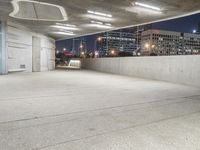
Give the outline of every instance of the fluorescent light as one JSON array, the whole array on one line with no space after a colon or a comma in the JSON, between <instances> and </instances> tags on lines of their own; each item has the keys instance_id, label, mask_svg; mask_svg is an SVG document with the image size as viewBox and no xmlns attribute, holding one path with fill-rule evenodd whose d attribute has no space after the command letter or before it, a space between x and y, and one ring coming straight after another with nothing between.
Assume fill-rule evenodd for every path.
<instances>
[{"instance_id":1,"label":"fluorescent light","mask_svg":"<svg viewBox=\"0 0 200 150\"><path fill-rule=\"evenodd\" d=\"M56 25L52 25L51 27L60 29L71 30L78 30L78 28L65 26Z\"/></svg>"},{"instance_id":2,"label":"fluorescent light","mask_svg":"<svg viewBox=\"0 0 200 150\"><path fill-rule=\"evenodd\" d=\"M56 24L56 25L69 27L76 27L76 25L69 24L57 23Z\"/></svg>"},{"instance_id":3,"label":"fluorescent light","mask_svg":"<svg viewBox=\"0 0 200 150\"><path fill-rule=\"evenodd\" d=\"M113 26L109 23L105 23L105 24L102 22L92 20L91 22L91 26L101 28L108 28L106 29L113 28L110 26Z\"/></svg>"},{"instance_id":4,"label":"fluorescent light","mask_svg":"<svg viewBox=\"0 0 200 150\"><path fill-rule=\"evenodd\" d=\"M158 11L162 10L161 9L161 8L153 6L147 4L136 2L135 1L135 5L140 6L151 9Z\"/></svg>"},{"instance_id":5,"label":"fluorescent light","mask_svg":"<svg viewBox=\"0 0 200 150\"><path fill-rule=\"evenodd\" d=\"M104 25L97 24L90 24L91 27L95 27L100 28L109 29L113 27Z\"/></svg>"},{"instance_id":6,"label":"fluorescent light","mask_svg":"<svg viewBox=\"0 0 200 150\"><path fill-rule=\"evenodd\" d=\"M109 23L105 23L105 25L110 26L112 25Z\"/></svg>"},{"instance_id":7,"label":"fluorescent light","mask_svg":"<svg viewBox=\"0 0 200 150\"><path fill-rule=\"evenodd\" d=\"M67 35L76 35L72 32L64 32L60 31L58 32L52 32L50 33L54 34Z\"/></svg>"},{"instance_id":8,"label":"fluorescent light","mask_svg":"<svg viewBox=\"0 0 200 150\"><path fill-rule=\"evenodd\" d=\"M87 12L91 14L98 15L98 16L102 16L112 18L112 15L111 14L107 14L95 11L88 10Z\"/></svg>"},{"instance_id":9,"label":"fluorescent light","mask_svg":"<svg viewBox=\"0 0 200 150\"><path fill-rule=\"evenodd\" d=\"M110 22L114 20L114 18L105 17L103 16L99 16L92 14L87 14L86 16L91 19L96 20L102 21L105 22Z\"/></svg>"},{"instance_id":10,"label":"fluorescent light","mask_svg":"<svg viewBox=\"0 0 200 150\"><path fill-rule=\"evenodd\" d=\"M56 25L52 25L51 27L60 29L69 30L75 30L73 31L78 30L80 30L75 26L77 25L68 24L56 23Z\"/></svg>"},{"instance_id":11,"label":"fluorescent light","mask_svg":"<svg viewBox=\"0 0 200 150\"><path fill-rule=\"evenodd\" d=\"M103 25L103 22L95 21L92 20L91 23Z\"/></svg>"}]
</instances>

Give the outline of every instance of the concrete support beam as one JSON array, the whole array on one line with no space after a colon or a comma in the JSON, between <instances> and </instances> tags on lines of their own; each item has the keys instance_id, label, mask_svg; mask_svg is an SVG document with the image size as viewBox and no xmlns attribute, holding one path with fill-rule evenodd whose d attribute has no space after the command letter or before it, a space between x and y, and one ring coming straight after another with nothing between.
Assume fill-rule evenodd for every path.
<instances>
[{"instance_id":1,"label":"concrete support beam","mask_svg":"<svg viewBox=\"0 0 200 150\"><path fill-rule=\"evenodd\" d=\"M7 56L6 41L6 22L1 22L0 20L0 75L3 75L8 73L7 66Z\"/></svg>"}]
</instances>

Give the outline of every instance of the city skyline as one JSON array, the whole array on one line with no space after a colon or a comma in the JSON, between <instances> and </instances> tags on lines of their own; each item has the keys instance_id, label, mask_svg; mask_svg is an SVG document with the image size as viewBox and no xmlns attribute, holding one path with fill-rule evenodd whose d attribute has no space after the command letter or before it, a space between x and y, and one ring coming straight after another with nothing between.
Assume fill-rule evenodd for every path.
<instances>
[{"instance_id":1,"label":"city skyline","mask_svg":"<svg viewBox=\"0 0 200 150\"><path fill-rule=\"evenodd\" d=\"M199 13L197 14L196 14L184 17L171 20L164 21L155 23L152 24L152 29L157 29L171 31L182 32L189 33L193 33L194 30L197 31L200 20L200 13ZM103 33L99 33L99 34L90 35L86 36L78 37L74 44L74 48L76 52L76 54L79 49L80 43L85 43L85 49L89 50L87 51L93 51L96 47L96 45L95 40ZM70 51L74 50L73 49L73 39L66 39L68 40L57 41L56 43L56 47L58 51L62 51L63 49L64 48ZM130 28L123 28L125 29L121 29L121 30L132 29Z\"/></svg>"}]
</instances>

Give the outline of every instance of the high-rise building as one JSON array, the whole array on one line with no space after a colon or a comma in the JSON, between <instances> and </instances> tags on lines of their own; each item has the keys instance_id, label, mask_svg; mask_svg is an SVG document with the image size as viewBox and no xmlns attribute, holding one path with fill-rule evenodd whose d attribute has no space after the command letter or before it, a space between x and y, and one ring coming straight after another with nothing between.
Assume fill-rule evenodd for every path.
<instances>
[{"instance_id":1,"label":"high-rise building","mask_svg":"<svg viewBox=\"0 0 200 150\"><path fill-rule=\"evenodd\" d=\"M136 34L136 39L137 51L141 51L141 46L142 32L144 32L144 31L152 29L152 24L146 24L148 25L143 25L132 28L134 29L134 33Z\"/></svg>"},{"instance_id":2,"label":"high-rise building","mask_svg":"<svg viewBox=\"0 0 200 150\"><path fill-rule=\"evenodd\" d=\"M200 34L200 21L198 24L198 29L197 33Z\"/></svg>"},{"instance_id":3,"label":"high-rise building","mask_svg":"<svg viewBox=\"0 0 200 150\"><path fill-rule=\"evenodd\" d=\"M103 34L102 41L103 39L102 47L104 52L106 52L110 50L110 49L114 49L118 51L120 51L133 52L136 48L136 38L134 33L132 32L116 31L110 31L112 32L107 32Z\"/></svg>"},{"instance_id":4,"label":"high-rise building","mask_svg":"<svg viewBox=\"0 0 200 150\"><path fill-rule=\"evenodd\" d=\"M199 34L183 33L178 32L161 30L156 30L152 29L150 30L149 30L142 32L142 36L141 47L142 47L141 51L142 55L179 55L196 54L200 54L200 36Z\"/></svg>"},{"instance_id":5,"label":"high-rise building","mask_svg":"<svg viewBox=\"0 0 200 150\"><path fill-rule=\"evenodd\" d=\"M134 51L140 51L141 47L141 42L142 32L146 30L151 29L151 24L147 25L146 25L135 27L130 28L126 29L122 29L120 30L107 32L103 33L102 38L102 43L100 43L101 45L99 49L100 53L106 53L111 49L115 49L116 51L123 52L128 52L132 54L133 54ZM102 50L101 48L102 45Z\"/></svg>"}]
</instances>

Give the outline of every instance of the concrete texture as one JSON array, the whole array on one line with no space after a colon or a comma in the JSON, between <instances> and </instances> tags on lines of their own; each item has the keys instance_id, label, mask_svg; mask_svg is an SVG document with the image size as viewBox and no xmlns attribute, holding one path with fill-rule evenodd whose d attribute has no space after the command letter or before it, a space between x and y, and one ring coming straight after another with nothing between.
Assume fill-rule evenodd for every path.
<instances>
[{"instance_id":1,"label":"concrete texture","mask_svg":"<svg viewBox=\"0 0 200 150\"><path fill-rule=\"evenodd\" d=\"M40 53L41 49L41 39L39 37L35 36L33 36L32 39L32 71L35 72L40 72L41 70L41 65L40 61L41 63L40 55L41 51Z\"/></svg>"},{"instance_id":2,"label":"concrete texture","mask_svg":"<svg viewBox=\"0 0 200 150\"><path fill-rule=\"evenodd\" d=\"M164 20L176 17L180 17L194 13L200 13L200 0L145 0L137 1L147 4L161 8L161 12L152 10L137 6L133 4L136 0L83 0L41 0L41 2L45 2L51 4L55 4L64 7L68 17L68 20L62 23L76 25L79 30L75 31L73 36L61 35L52 34L52 36L58 39L68 38L75 37L79 37L82 35L93 34L99 32L105 32L109 28L101 28L90 24L90 20L94 20L112 24L112 26L109 30L113 30L119 28L130 26L135 26L141 24ZM0 18L3 18L16 21L23 24L36 32L47 35L51 34L51 31L59 31L58 29L49 27L54 23L51 21L32 21L31 19L36 18L34 17L37 13L37 17L45 19L52 19L56 20L60 19L59 12L58 10L51 7L46 7L42 6L40 7L34 6L35 10L33 10L33 6L27 5L23 5L19 3L19 12L15 8L16 16L29 19L29 20L15 19L7 16L14 10L10 2L14 0L6 0L0 0ZM114 17L111 18L106 18L86 13L88 9L89 10L110 14ZM15 0L16 2L21 0ZM46 11L50 9L52 11Z\"/></svg>"},{"instance_id":3,"label":"concrete texture","mask_svg":"<svg viewBox=\"0 0 200 150\"><path fill-rule=\"evenodd\" d=\"M41 34L35 33L31 30L27 28L23 25L15 22L8 21L7 32L6 37L6 41L8 57L6 57L6 58L8 62L8 70L9 72L18 71L24 71L28 72L37 71L47 71L55 69L55 40ZM36 43L35 40L37 37L38 41Z\"/></svg>"},{"instance_id":4,"label":"concrete texture","mask_svg":"<svg viewBox=\"0 0 200 150\"><path fill-rule=\"evenodd\" d=\"M12 74L0 77L0 149L3 150L195 150L200 149L200 89L176 84L121 76L82 70L58 71L34 73L28 73Z\"/></svg>"},{"instance_id":5,"label":"concrete texture","mask_svg":"<svg viewBox=\"0 0 200 150\"><path fill-rule=\"evenodd\" d=\"M0 20L0 75L7 74L8 70L7 69L7 61L6 57L7 59L7 54L5 41L6 37L6 28L5 30L6 26L6 23L5 22L1 22Z\"/></svg>"},{"instance_id":6,"label":"concrete texture","mask_svg":"<svg viewBox=\"0 0 200 150\"><path fill-rule=\"evenodd\" d=\"M187 56L173 56L151 57L136 57L108 58L86 59L82 61L82 67L88 69L104 72L109 73L118 74L136 77L151 79L171 82L176 83L189 85L197 87L200 87L200 79L199 81L200 75L200 55L189 55Z\"/></svg>"}]
</instances>

